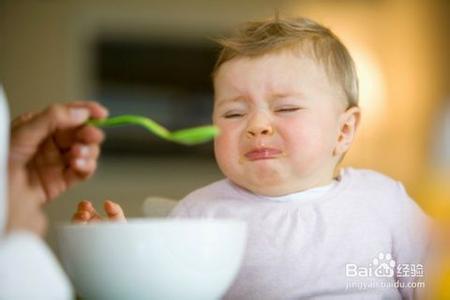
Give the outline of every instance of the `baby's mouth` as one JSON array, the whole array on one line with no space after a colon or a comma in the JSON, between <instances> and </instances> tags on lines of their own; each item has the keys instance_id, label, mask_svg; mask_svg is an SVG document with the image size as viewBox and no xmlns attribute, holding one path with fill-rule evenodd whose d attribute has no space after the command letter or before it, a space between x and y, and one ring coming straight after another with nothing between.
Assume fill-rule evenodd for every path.
<instances>
[{"instance_id":1,"label":"baby's mouth","mask_svg":"<svg viewBox=\"0 0 450 300\"><path fill-rule=\"evenodd\" d=\"M272 148L262 147L264 148L255 148L248 152L244 155L248 160L253 161L259 160L272 159L280 157L283 153L282 151L278 149Z\"/></svg>"}]
</instances>

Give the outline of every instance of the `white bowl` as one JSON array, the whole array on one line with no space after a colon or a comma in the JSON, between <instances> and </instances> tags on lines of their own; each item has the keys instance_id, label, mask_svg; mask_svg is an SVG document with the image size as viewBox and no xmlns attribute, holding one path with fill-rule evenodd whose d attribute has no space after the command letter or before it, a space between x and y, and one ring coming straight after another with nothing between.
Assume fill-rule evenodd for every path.
<instances>
[{"instance_id":1,"label":"white bowl","mask_svg":"<svg viewBox=\"0 0 450 300\"><path fill-rule=\"evenodd\" d=\"M72 281L78 295L84 299L186 299L219 299L231 284L239 269L246 243L246 223L235 220L149 219L132 219L125 223L106 222L84 225L63 225L58 228L58 236L60 255L65 269Z\"/></svg>"}]
</instances>

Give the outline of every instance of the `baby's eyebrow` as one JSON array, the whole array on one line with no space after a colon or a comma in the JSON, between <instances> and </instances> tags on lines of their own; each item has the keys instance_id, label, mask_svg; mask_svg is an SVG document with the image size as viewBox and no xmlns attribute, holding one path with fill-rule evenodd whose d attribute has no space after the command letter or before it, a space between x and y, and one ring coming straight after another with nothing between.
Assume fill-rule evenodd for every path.
<instances>
[{"instance_id":1,"label":"baby's eyebrow","mask_svg":"<svg viewBox=\"0 0 450 300\"><path fill-rule=\"evenodd\" d=\"M236 96L238 97L228 98L223 98L216 101L216 107L220 107L224 105L225 104L232 102L244 102L244 101L241 96Z\"/></svg>"},{"instance_id":2,"label":"baby's eyebrow","mask_svg":"<svg viewBox=\"0 0 450 300\"><path fill-rule=\"evenodd\" d=\"M302 101L306 100L303 94L299 92L280 92L278 93L274 93L269 95L269 101L272 102L276 100L287 98L294 98ZM215 107L218 108L226 104L236 102L245 102L247 101L245 97L241 95L233 97L217 99L215 102Z\"/></svg>"},{"instance_id":3,"label":"baby's eyebrow","mask_svg":"<svg viewBox=\"0 0 450 300\"><path fill-rule=\"evenodd\" d=\"M271 99L272 100L274 100L286 98L294 98L302 100L305 100L305 98L303 94L299 92L294 92L292 93L276 93L272 94Z\"/></svg>"}]
</instances>

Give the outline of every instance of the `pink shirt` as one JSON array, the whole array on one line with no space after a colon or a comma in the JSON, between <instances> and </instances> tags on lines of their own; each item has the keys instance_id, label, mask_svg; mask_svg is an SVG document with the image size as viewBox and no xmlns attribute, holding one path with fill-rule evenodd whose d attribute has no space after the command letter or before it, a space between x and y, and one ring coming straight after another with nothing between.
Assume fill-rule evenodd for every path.
<instances>
[{"instance_id":1,"label":"pink shirt","mask_svg":"<svg viewBox=\"0 0 450 300\"><path fill-rule=\"evenodd\" d=\"M236 218L247 222L249 234L246 252L239 274L223 299L390 299L413 298L414 292L424 287L412 287L423 284L425 271L423 266L428 244L427 240L428 218L408 195L400 183L374 171L350 169L342 170L337 182L327 187L276 197L268 197L254 194L225 179L196 190L184 198L171 213L170 217L205 218Z\"/></svg>"}]
</instances>

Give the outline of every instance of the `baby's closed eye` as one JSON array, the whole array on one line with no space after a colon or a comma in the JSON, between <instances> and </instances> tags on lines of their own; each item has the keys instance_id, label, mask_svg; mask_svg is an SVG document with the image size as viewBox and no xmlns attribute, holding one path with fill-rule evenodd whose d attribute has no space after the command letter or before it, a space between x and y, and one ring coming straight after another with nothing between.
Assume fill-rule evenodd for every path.
<instances>
[{"instance_id":1,"label":"baby's closed eye","mask_svg":"<svg viewBox=\"0 0 450 300\"><path fill-rule=\"evenodd\" d=\"M286 105L288 106L283 106L277 107L273 110L276 112L283 112L281 113L288 112L294 112L299 110L302 109L300 106L290 105Z\"/></svg>"},{"instance_id":2,"label":"baby's closed eye","mask_svg":"<svg viewBox=\"0 0 450 300\"><path fill-rule=\"evenodd\" d=\"M230 111L225 113L224 112L223 117L229 119L233 118L237 118L241 117L245 115L245 113L241 111Z\"/></svg>"}]
</instances>

